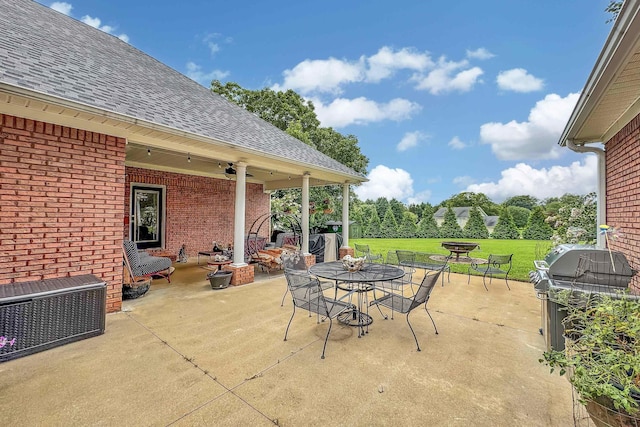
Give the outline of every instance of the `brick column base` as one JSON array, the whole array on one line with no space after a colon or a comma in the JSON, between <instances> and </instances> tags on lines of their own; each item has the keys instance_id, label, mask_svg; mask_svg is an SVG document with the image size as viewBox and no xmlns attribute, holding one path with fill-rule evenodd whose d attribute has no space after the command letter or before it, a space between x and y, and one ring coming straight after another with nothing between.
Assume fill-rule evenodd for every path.
<instances>
[{"instance_id":1,"label":"brick column base","mask_svg":"<svg viewBox=\"0 0 640 427\"><path fill-rule=\"evenodd\" d=\"M355 253L353 248L349 247L342 247L340 248L339 249L339 255L340 259L344 258L347 255L349 255L353 257Z\"/></svg>"},{"instance_id":2,"label":"brick column base","mask_svg":"<svg viewBox=\"0 0 640 427\"><path fill-rule=\"evenodd\" d=\"M231 265L227 265L222 268L226 271L232 271L233 273L232 278L230 284L234 286L238 286L254 282L254 271L255 273L254 265L250 264L246 266L238 267Z\"/></svg>"}]
</instances>

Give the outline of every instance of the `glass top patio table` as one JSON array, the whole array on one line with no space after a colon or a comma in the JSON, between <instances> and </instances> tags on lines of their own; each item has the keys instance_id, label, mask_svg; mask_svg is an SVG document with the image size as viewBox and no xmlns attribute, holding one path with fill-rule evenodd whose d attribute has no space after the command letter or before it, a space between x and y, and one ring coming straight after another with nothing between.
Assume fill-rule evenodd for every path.
<instances>
[{"instance_id":1,"label":"glass top patio table","mask_svg":"<svg viewBox=\"0 0 640 427\"><path fill-rule=\"evenodd\" d=\"M374 289L376 282L381 282L394 280L404 276L405 272L401 269L392 265L373 263L365 263L359 271L347 271L340 260L312 265L309 269L309 272L314 275L325 279L334 280L336 283L336 290L341 289L348 292L348 297L355 293L357 294L357 304L355 310L348 311L338 316L338 321L349 326L359 326L358 338L362 337L365 333L368 333L368 327L373 321L372 317L368 314L368 305L366 299L366 293ZM367 312L362 311L363 302L366 306Z\"/></svg>"}]
</instances>

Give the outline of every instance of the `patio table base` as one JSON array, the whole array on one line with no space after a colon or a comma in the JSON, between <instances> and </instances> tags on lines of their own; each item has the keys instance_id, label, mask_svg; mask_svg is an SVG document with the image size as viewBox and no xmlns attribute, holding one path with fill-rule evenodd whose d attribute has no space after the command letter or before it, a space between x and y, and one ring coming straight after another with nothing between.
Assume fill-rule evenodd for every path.
<instances>
[{"instance_id":1,"label":"patio table base","mask_svg":"<svg viewBox=\"0 0 640 427\"><path fill-rule=\"evenodd\" d=\"M340 323L350 326L357 327L362 327L370 325L373 321L371 316L358 310L349 310L339 315L337 318Z\"/></svg>"}]
</instances>

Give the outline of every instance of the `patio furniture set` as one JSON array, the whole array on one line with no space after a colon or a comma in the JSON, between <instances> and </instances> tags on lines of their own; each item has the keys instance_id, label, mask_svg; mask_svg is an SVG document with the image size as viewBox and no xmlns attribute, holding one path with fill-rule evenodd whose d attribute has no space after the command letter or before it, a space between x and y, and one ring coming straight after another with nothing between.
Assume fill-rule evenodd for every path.
<instances>
[{"instance_id":1,"label":"patio furniture set","mask_svg":"<svg viewBox=\"0 0 640 427\"><path fill-rule=\"evenodd\" d=\"M294 262L303 258L299 252L282 257L287 286L287 291L283 297L283 303L287 292L291 293L293 301L293 311L285 332L285 342L297 308L312 313L316 313L319 321L329 319L329 325L323 347L321 358L324 359L328 339L334 318L346 325L358 328L358 339L369 332L369 327L373 322L373 318L369 313L369 307L376 306L384 320L389 317L380 309L384 307L391 310L392 319L394 312L405 314L407 322L416 343L417 351L421 350L416 334L409 320L410 312L423 305L432 322L436 334L438 334L436 323L426 307L434 287L443 271L450 275L449 258L453 256L453 252L443 260L430 254L419 252L398 250L389 252L385 264L382 254L372 254L368 246L356 244L355 250L364 262L359 269L354 269L352 265L337 261L316 264L307 269L304 263ZM493 255L484 263L472 262L468 269L469 281L473 271L482 274L484 287L488 291L485 280L488 275L490 280L495 276L503 276L509 290L507 278L511 268L512 255ZM418 284L412 281L413 275L417 268L424 270L424 277ZM334 288L334 297L327 297L323 291ZM412 291L405 297L405 290L408 285ZM369 292L373 292L373 299L369 302L368 297ZM444 286L444 274L441 285ZM344 292L338 297L338 291ZM376 295L376 291L380 292L381 296Z\"/></svg>"}]
</instances>

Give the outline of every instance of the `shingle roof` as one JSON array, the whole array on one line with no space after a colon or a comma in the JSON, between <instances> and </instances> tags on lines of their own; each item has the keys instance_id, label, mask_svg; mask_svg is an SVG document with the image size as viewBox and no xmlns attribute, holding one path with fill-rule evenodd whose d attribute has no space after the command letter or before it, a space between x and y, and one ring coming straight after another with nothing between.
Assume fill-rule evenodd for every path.
<instances>
[{"instance_id":1,"label":"shingle roof","mask_svg":"<svg viewBox=\"0 0 640 427\"><path fill-rule=\"evenodd\" d=\"M361 178L360 174L332 159L218 95L141 51L117 38L30 0L0 0L0 82L86 105L110 112L169 127L263 153Z\"/></svg>"},{"instance_id":2,"label":"shingle roof","mask_svg":"<svg viewBox=\"0 0 640 427\"><path fill-rule=\"evenodd\" d=\"M472 207L453 207L452 209L456 217L461 219L469 217ZM437 210L434 214L434 218L444 218L447 211L446 207ZM482 216L485 217L487 216L482 208L478 208Z\"/></svg>"}]
</instances>

